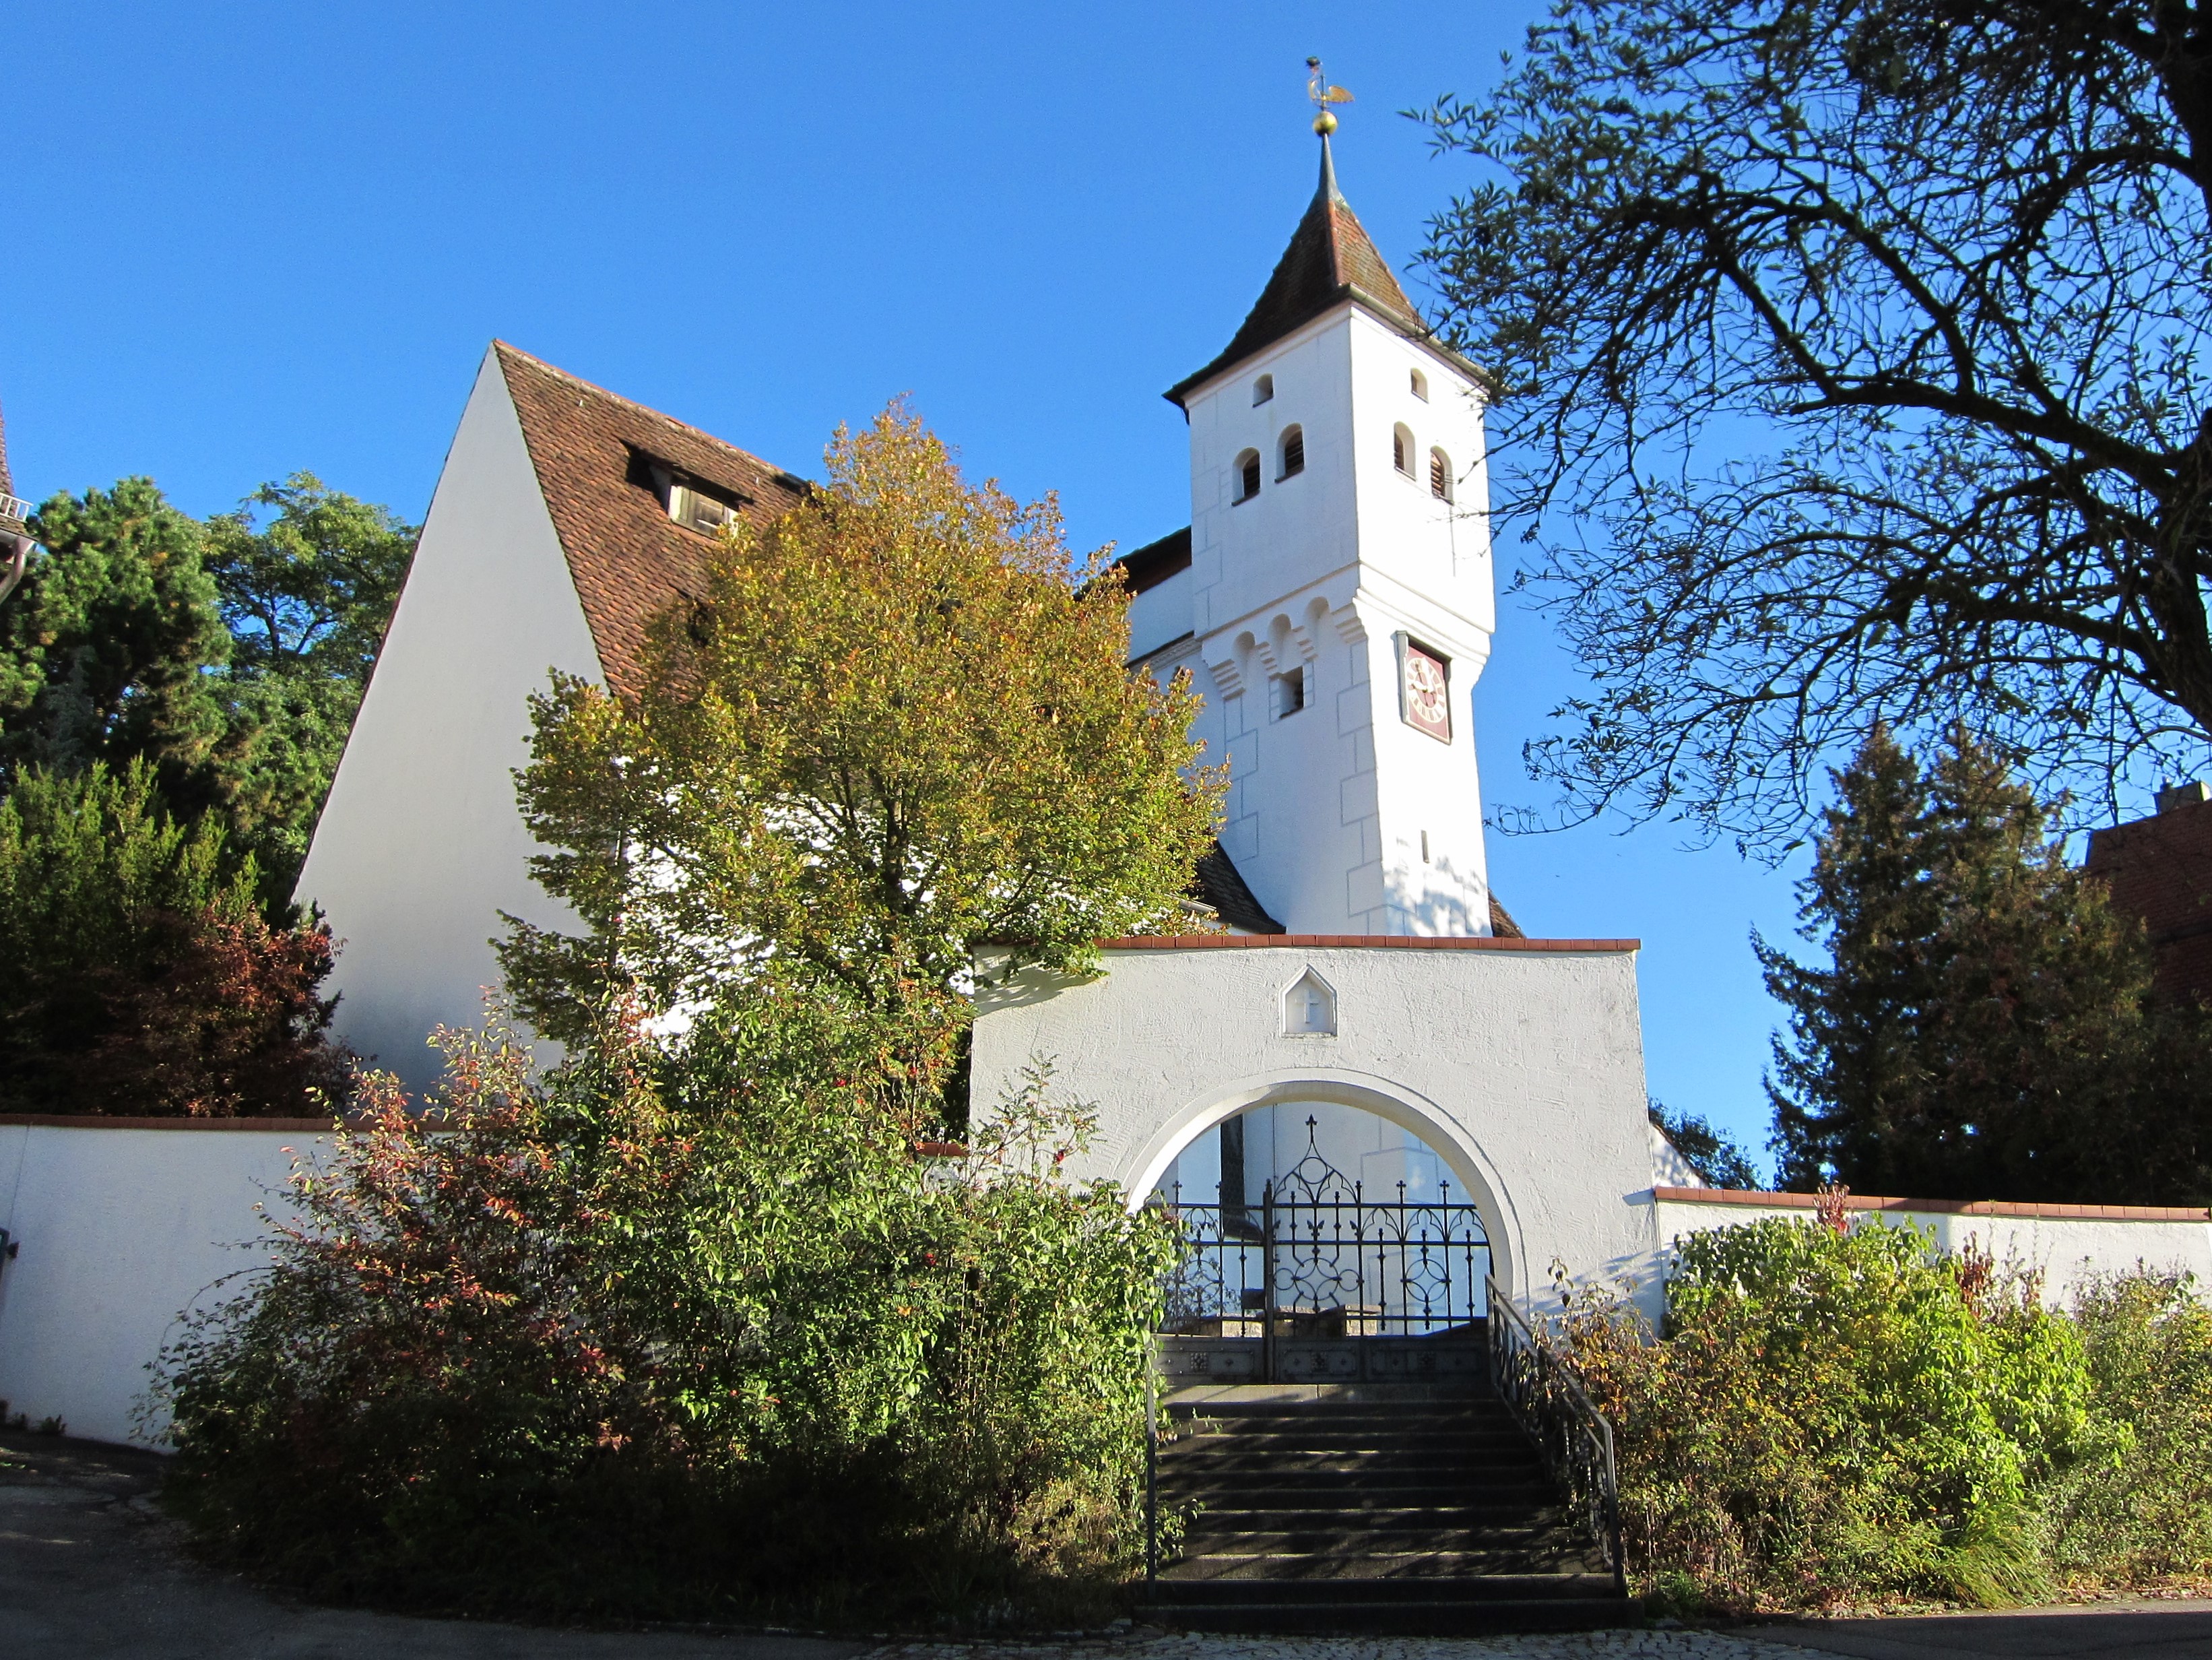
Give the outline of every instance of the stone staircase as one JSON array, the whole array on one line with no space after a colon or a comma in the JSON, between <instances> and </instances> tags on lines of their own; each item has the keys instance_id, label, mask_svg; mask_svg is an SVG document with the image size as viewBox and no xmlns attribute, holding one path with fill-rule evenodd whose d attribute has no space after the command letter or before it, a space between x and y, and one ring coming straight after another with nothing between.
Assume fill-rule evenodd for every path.
<instances>
[{"instance_id":1,"label":"stone staircase","mask_svg":"<svg viewBox=\"0 0 2212 1660\"><path fill-rule=\"evenodd\" d=\"M1188 1517L1180 1558L1163 1561L1140 1605L1146 1619L1184 1628L1242 1632L1449 1634L1582 1628L1629 1622L1637 1612L1597 1554L1571 1533L1547 1470L1503 1405L1477 1385L1363 1384L1191 1386L1168 1397L1157 1464L1159 1509Z\"/></svg>"}]
</instances>

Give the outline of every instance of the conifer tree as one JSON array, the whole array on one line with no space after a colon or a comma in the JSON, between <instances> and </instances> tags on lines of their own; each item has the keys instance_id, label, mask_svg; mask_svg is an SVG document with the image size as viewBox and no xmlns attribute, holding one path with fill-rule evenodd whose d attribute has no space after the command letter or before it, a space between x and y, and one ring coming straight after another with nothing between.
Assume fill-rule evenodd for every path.
<instances>
[{"instance_id":1,"label":"conifer tree","mask_svg":"<svg viewBox=\"0 0 2212 1660\"><path fill-rule=\"evenodd\" d=\"M2015 779L2005 761L1959 731L1928 769L1878 727L1837 782L1812 873L1800 887L1805 935L1827 947L1829 964L1809 967L1756 940L1770 991L1791 1011L1769 1081L1784 1184L1800 1188L1837 1178L1860 1190L1928 1197L2203 1202L2212 1140L2197 1076L2212 1049L2204 1011L2156 1006L2143 927L2114 912L2101 884L2067 863L2051 808Z\"/></svg>"}]
</instances>

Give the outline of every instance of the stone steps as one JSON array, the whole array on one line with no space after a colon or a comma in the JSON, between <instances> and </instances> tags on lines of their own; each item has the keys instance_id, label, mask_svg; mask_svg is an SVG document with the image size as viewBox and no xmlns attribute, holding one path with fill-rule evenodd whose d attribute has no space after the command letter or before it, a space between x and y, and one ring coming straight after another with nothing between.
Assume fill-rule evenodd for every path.
<instances>
[{"instance_id":1,"label":"stone steps","mask_svg":"<svg viewBox=\"0 0 2212 1660\"><path fill-rule=\"evenodd\" d=\"M1474 1389L1364 1384L1341 1388L1199 1388L1170 1396L1158 1462L1159 1504L1186 1517L1182 1554L1146 1588L1146 1617L1194 1630L1368 1634L1447 1634L1580 1628L1622 1622L1635 1614L1611 1573L1570 1530L1542 1463L1500 1404Z\"/></svg>"}]
</instances>

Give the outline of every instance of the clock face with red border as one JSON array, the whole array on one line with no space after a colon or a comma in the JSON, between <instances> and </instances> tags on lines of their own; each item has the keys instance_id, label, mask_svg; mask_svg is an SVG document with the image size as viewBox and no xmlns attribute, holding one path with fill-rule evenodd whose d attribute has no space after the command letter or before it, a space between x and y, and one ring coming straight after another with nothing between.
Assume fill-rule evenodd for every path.
<instances>
[{"instance_id":1,"label":"clock face with red border","mask_svg":"<svg viewBox=\"0 0 2212 1660\"><path fill-rule=\"evenodd\" d=\"M1451 742L1450 708L1446 661L1409 642L1405 647L1402 673L1405 717L1408 724L1444 742Z\"/></svg>"}]
</instances>

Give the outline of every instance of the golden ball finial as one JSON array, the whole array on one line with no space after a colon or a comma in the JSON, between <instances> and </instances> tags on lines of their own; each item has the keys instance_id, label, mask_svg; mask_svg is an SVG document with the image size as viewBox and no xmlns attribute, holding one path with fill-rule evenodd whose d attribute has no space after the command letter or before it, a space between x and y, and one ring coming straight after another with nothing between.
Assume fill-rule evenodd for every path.
<instances>
[{"instance_id":1,"label":"golden ball finial","mask_svg":"<svg viewBox=\"0 0 2212 1660\"><path fill-rule=\"evenodd\" d=\"M1334 132L1340 125L1333 112L1324 109L1316 115L1312 124L1313 131L1318 135L1326 137Z\"/></svg>"}]
</instances>

